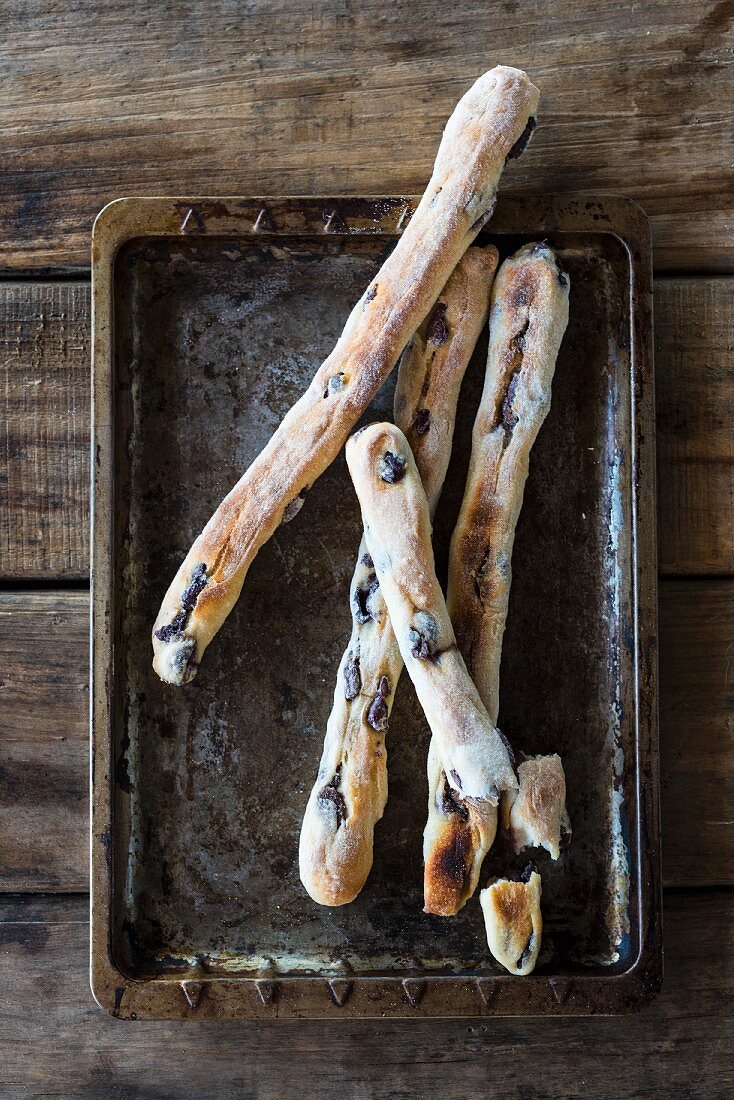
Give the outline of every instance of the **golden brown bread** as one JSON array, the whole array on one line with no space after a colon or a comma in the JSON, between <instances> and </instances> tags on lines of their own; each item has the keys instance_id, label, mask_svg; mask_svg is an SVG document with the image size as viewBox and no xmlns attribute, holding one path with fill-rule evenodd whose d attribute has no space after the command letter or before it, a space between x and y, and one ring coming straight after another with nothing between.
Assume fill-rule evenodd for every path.
<instances>
[{"instance_id":1,"label":"golden brown bread","mask_svg":"<svg viewBox=\"0 0 734 1100\"><path fill-rule=\"evenodd\" d=\"M431 729L451 793L478 805L497 805L501 791L518 787L506 745L488 716L457 647L445 601L435 574L428 503L409 445L400 429L391 424L373 424L352 436L346 447L347 463L361 507L365 537L402 656Z\"/></svg>"},{"instance_id":2,"label":"golden brown bread","mask_svg":"<svg viewBox=\"0 0 734 1100\"><path fill-rule=\"evenodd\" d=\"M362 888L372 866L374 824L381 818L387 797L387 762L385 739L392 702L403 662L363 537L350 590L353 623L351 637L340 664L318 775L306 807L299 842L300 879L315 902L333 906L351 902ZM440 295L438 303L410 341L400 361L394 401L395 420L409 440L432 513L438 501L450 457L459 389L476 341L488 318L490 289L498 261L497 248L468 248Z\"/></svg>"},{"instance_id":3,"label":"golden brown bread","mask_svg":"<svg viewBox=\"0 0 734 1100\"><path fill-rule=\"evenodd\" d=\"M491 846L497 830L498 808L492 803L471 803L460 798L451 788L433 736L429 744L427 769L430 805L423 841L424 875L424 911L439 916L454 916L476 889L481 868L481 860L476 853L484 854ZM507 799L509 805L514 795L514 790L502 791L501 804Z\"/></svg>"},{"instance_id":4,"label":"golden brown bread","mask_svg":"<svg viewBox=\"0 0 734 1100\"><path fill-rule=\"evenodd\" d=\"M553 251L543 243L526 245L501 265L493 289L490 316L490 339L484 389L473 430L471 458L464 497L451 544L447 603L461 653L492 721L497 722L499 706L499 668L510 586L512 549L528 471L530 451L549 407L552 381L558 351L568 320L569 278L559 270ZM483 859L495 838L497 818L485 807L480 817L474 807L450 802L444 798L445 776L441 768L429 770L428 818L424 835L424 894L426 911L447 915L455 914L475 891ZM457 859L452 878L445 875L446 854L461 851L464 874Z\"/></svg>"},{"instance_id":5,"label":"golden brown bread","mask_svg":"<svg viewBox=\"0 0 734 1100\"><path fill-rule=\"evenodd\" d=\"M541 876L533 871L526 881L511 881L507 879L496 879L480 892L480 903L483 911L488 944L493 957L512 974L522 976L531 973L535 966L542 939L541 890Z\"/></svg>"},{"instance_id":6,"label":"golden brown bread","mask_svg":"<svg viewBox=\"0 0 734 1100\"><path fill-rule=\"evenodd\" d=\"M459 102L445 128L428 188L391 255L355 307L333 352L319 369L307 391L290 410L266 447L223 501L193 545L168 589L153 627L154 668L162 679L179 685L192 679L204 652L237 600L252 560L280 523L294 515L306 491L336 457L348 434L393 367L408 340L428 314L456 264L493 212L498 184L506 159L520 154L533 130L539 94L524 72L500 66L482 75Z\"/></svg>"}]
</instances>

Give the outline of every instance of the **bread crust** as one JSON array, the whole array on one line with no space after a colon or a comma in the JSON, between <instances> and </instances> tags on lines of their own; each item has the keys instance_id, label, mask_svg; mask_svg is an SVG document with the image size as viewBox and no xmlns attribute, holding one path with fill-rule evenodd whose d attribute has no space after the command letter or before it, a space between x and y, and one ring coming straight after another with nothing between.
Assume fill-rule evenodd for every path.
<instances>
[{"instance_id":1,"label":"bread crust","mask_svg":"<svg viewBox=\"0 0 734 1100\"><path fill-rule=\"evenodd\" d=\"M505 742L490 720L460 655L442 592L435 575L428 503L409 445L400 429L391 424L373 424L352 436L346 447L347 464L360 502L365 537L405 666L412 680L434 737L448 784L455 795L475 803L497 806L501 791L518 787Z\"/></svg>"},{"instance_id":2,"label":"bread crust","mask_svg":"<svg viewBox=\"0 0 734 1100\"><path fill-rule=\"evenodd\" d=\"M526 245L501 265L493 287L487 367L483 392L473 430L471 458L464 497L451 543L447 602L459 648L492 722L496 724L499 710L499 668L511 579L511 554L528 471L530 450L547 413L556 358L568 320L569 277L559 270L553 251L544 243ZM454 915L475 891L484 857L496 835L497 817L478 816L473 806L453 806L442 797L444 777L440 770L429 774L428 818L424 835L424 894L426 911ZM471 841L462 845L466 873L449 881L442 873L442 853L456 850L461 837L467 836L467 814Z\"/></svg>"},{"instance_id":3,"label":"bread crust","mask_svg":"<svg viewBox=\"0 0 734 1100\"><path fill-rule=\"evenodd\" d=\"M349 643L341 661L318 774L305 810L299 845L300 878L311 898L321 904L333 906L350 903L363 887L372 865L374 826L383 813L387 797L387 759L385 740L390 713L403 662L363 536L350 589L353 624ZM400 363L394 401L394 418L410 443L432 514L435 509L449 462L460 386L475 344L487 321L491 287L499 257L495 246L468 249L444 288L437 303L404 350ZM344 806L339 806L323 791L336 775Z\"/></svg>"},{"instance_id":4,"label":"bread crust","mask_svg":"<svg viewBox=\"0 0 734 1100\"><path fill-rule=\"evenodd\" d=\"M488 944L493 957L513 975L524 976L532 972L536 964L542 938L541 889L541 876L533 870L527 882L511 881L507 879L496 879L480 892L480 902L484 917Z\"/></svg>"},{"instance_id":5,"label":"bread crust","mask_svg":"<svg viewBox=\"0 0 734 1100\"><path fill-rule=\"evenodd\" d=\"M307 391L290 410L265 448L220 505L191 548L166 593L153 628L154 669L163 680L180 685L192 679L205 650L236 602L253 558L282 522L295 514L306 491L336 457L350 431L395 364L406 343L430 311L453 269L494 210L498 182L506 160L523 148L538 107L539 92L521 70L499 66L482 75L459 102L445 128L428 188L395 248L350 315L336 347L317 372Z\"/></svg>"}]
</instances>

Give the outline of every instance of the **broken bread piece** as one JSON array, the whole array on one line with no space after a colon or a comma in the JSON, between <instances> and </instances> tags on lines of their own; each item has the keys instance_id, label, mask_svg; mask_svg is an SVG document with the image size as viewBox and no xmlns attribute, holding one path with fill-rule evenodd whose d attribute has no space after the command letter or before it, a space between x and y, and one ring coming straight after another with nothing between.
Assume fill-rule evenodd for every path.
<instances>
[{"instance_id":1,"label":"broken bread piece","mask_svg":"<svg viewBox=\"0 0 734 1100\"><path fill-rule=\"evenodd\" d=\"M472 435L472 452L464 497L451 543L447 603L459 648L493 724L498 722L500 660L509 598L513 544L529 466L530 452L548 411L557 355L568 321L569 279L547 241L528 244L502 263L493 288L485 384ZM484 858L494 840L495 829L484 813L480 818L473 806L443 797L445 774L439 768L429 772L428 818L424 834L424 895L426 911L449 915L456 914L474 892ZM449 861L455 873L449 881L444 873L450 856L460 850L463 858Z\"/></svg>"},{"instance_id":2,"label":"broken bread piece","mask_svg":"<svg viewBox=\"0 0 734 1100\"><path fill-rule=\"evenodd\" d=\"M517 768L519 791L503 794L502 809L503 824L508 831L513 848L516 854L526 847L544 847L555 861L560 855L561 836L571 832L565 801L566 795L565 776L562 761L558 754L551 755L530 757L522 761Z\"/></svg>"},{"instance_id":3,"label":"broken bread piece","mask_svg":"<svg viewBox=\"0 0 734 1100\"><path fill-rule=\"evenodd\" d=\"M529 866L522 872L520 881L503 878L496 879L480 892L480 902L483 912L489 949L494 958L513 975L524 976L532 972L536 964L542 939L541 888L541 876Z\"/></svg>"}]
</instances>

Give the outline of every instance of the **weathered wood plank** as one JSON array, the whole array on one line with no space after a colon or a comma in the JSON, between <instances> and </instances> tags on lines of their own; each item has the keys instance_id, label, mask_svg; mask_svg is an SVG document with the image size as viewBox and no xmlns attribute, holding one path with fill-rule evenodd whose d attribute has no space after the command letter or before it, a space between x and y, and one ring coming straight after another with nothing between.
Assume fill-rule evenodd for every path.
<instances>
[{"instance_id":1,"label":"weathered wood plank","mask_svg":"<svg viewBox=\"0 0 734 1100\"><path fill-rule=\"evenodd\" d=\"M652 216L657 268L732 269L731 229L734 212L730 124L733 10L731 0L660 0L651 6L597 2L591 8L571 0L448 4L435 0L417 0L407 9L370 0L358 4L329 0L313 6L287 0L181 6L169 0L158 0L141 6L84 0L71 6L40 0L29 21L24 0L7 0L0 8L0 268L18 270L87 266L92 218L107 201L124 194L400 193L421 190L428 178L441 129L458 97L483 70L498 62L528 69L542 90L542 126L524 159L507 172L506 188L516 191L620 191L638 199Z\"/></svg>"},{"instance_id":2,"label":"weathered wood plank","mask_svg":"<svg viewBox=\"0 0 734 1100\"><path fill-rule=\"evenodd\" d=\"M3 431L0 437L0 577L82 577L88 574L89 540L88 536L90 407L89 356L90 301L88 284L0 283L0 392L3 396Z\"/></svg>"},{"instance_id":3,"label":"weathered wood plank","mask_svg":"<svg viewBox=\"0 0 734 1100\"><path fill-rule=\"evenodd\" d=\"M342 1100L343 1096L410 1098L448 1095L459 1098L491 1094L515 1098L532 1096L597 1097L725 1097L734 1085L733 971L730 963L734 949L734 895L728 892L667 894L665 915L666 971L661 997L641 1014L609 1019L478 1020L353 1023L337 1028L326 1022L239 1024L230 1022L181 1025L168 1023L119 1024L93 1004L87 981L88 928L85 898L0 899L0 1051L4 1096L120 1098L195 1096L223 1099L249 1097L270 1100L299 1095Z\"/></svg>"},{"instance_id":4,"label":"weathered wood plank","mask_svg":"<svg viewBox=\"0 0 734 1100\"><path fill-rule=\"evenodd\" d=\"M0 890L71 891L87 889L87 595L81 592L62 593L0 593L0 834ZM734 824L731 819L734 750L731 737L732 685L728 668L734 628L734 581L667 581L661 585L660 676L664 879L668 885L697 886L734 883Z\"/></svg>"},{"instance_id":5,"label":"weathered wood plank","mask_svg":"<svg viewBox=\"0 0 734 1100\"><path fill-rule=\"evenodd\" d=\"M659 493L660 568L663 572L683 574L734 573L734 279L690 279L658 280L655 289L658 483Z\"/></svg>"},{"instance_id":6,"label":"weathered wood plank","mask_svg":"<svg viewBox=\"0 0 734 1100\"><path fill-rule=\"evenodd\" d=\"M88 596L86 592L26 594L8 593L0 594L0 890L85 890L88 884L88 732Z\"/></svg>"},{"instance_id":7,"label":"weathered wood plank","mask_svg":"<svg viewBox=\"0 0 734 1100\"><path fill-rule=\"evenodd\" d=\"M734 645L734 581L669 580L660 587L660 727L663 822L663 864L667 881L678 885L731 884L734 865L734 679L731 668Z\"/></svg>"},{"instance_id":8,"label":"weathered wood plank","mask_svg":"<svg viewBox=\"0 0 734 1100\"><path fill-rule=\"evenodd\" d=\"M0 577L85 576L88 568L89 324L89 287L85 284L0 283L0 379L6 395L8 417L4 436L0 436ZM728 573L734 571L734 471L731 424L734 395L734 278L659 279L655 283L659 518L660 561L662 573Z\"/></svg>"}]
</instances>

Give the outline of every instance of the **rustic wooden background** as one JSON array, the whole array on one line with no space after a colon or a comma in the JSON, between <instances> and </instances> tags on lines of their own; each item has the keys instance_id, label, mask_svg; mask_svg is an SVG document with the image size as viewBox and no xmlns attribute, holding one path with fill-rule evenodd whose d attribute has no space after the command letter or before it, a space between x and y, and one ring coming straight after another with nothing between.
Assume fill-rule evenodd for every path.
<instances>
[{"instance_id":1,"label":"rustic wooden background","mask_svg":"<svg viewBox=\"0 0 734 1100\"><path fill-rule=\"evenodd\" d=\"M733 0L578 3L574 0L481 2L253 1L0 0L0 389L5 401L0 455L0 1095L11 1097L333 1097L606 1096L725 1097L734 1091L733 959L734 846L732 716L734 596L734 475L732 465L734 370ZM121 194L380 193L420 191L428 177L441 126L460 94L481 71L500 61L525 66L544 92L538 136L510 176L513 191L609 191L631 195L650 213L654 234L660 550L660 665L666 973L662 997L638 1016L616 1019L321 1024L121 1024L94 1006L87 983L87 642L89 378L89 235L95 212Z\"/></svg>"}]
</instances>

